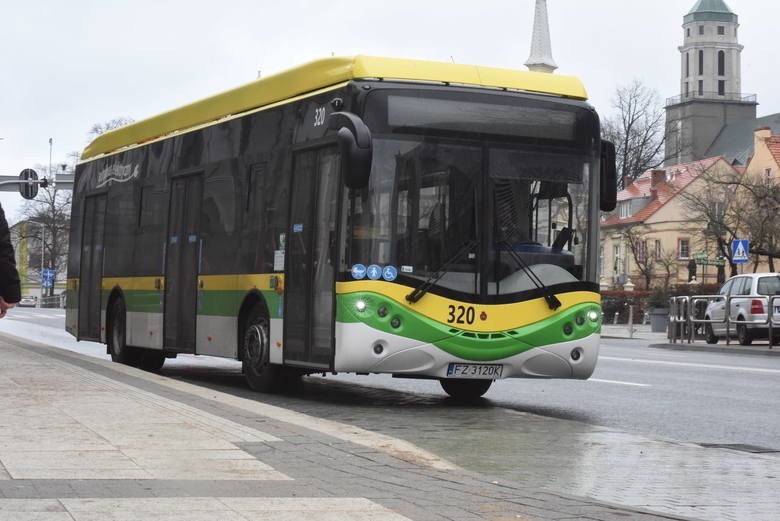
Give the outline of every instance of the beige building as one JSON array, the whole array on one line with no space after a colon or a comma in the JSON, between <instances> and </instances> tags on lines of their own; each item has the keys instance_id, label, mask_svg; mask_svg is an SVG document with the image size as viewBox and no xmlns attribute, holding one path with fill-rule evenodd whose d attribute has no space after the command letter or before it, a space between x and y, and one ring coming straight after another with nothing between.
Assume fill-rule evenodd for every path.
<instances>
[{"instance_id":1,"label":"beige building","mask_svg":"<svg viewBox=\"0 0 780 521\"><path fill-rule=\"evenodd\" d=\"M750 160L745 171L746 176L755 180L761 179L776 183L780 180L780 135L772 135L772 131L770 127L763 127L754 130L754 155Z\"/></svg>"},{"instance_id":2,"label":"beige building","mask_svg":"<svg viewBox=\"0 0 780 521\"><path fill-rule=\"evenodd\" d=\"M717 283L719 253L716 227L691 209L692 200L708 204L713 194L705 179L711 176L739 176L739 172L721 156L645 172L618 194L616 211L603 218L601 225L601 285L603 289L622 289L629 281L639 290L690 282L694 274L698 283ZM711 203L717 212L717 196Z\"/></svg>"}]
</instances>

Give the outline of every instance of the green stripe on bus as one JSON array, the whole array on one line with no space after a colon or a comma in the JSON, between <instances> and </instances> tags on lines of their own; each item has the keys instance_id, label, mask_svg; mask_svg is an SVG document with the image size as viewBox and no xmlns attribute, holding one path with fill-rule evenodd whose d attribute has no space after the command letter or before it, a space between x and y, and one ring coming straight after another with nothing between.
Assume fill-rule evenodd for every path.
<instances>
[{"instance_id":1,"label":"green stripe on bus","mask_svg":"<svg viewBox=\"0 0 780 521\"><path fill-rule=\"evenodd\" d=\"M592 321L587 317L590 311L600 312L599 306L594 303L579 304L559 314L536 323L512 330L483 333L464 330L429 319L397 305L380 295L372 293L339 294L337 301L337 320L346 323L362 323L381 331L418 340L422 343L431 343L450 354L466 360L479 361L493 361L516 355L534 348L569 341L579 340L600 332L600 321ZM362 301L366 306L363 312L358 311L357 301ZM388 312L383 318L378 311L384 307ZM393 327L393 322L397 319L397 327Z\"/></svg>"},{"instance_id":2,"label":"green stripe on bus","mask_svg":"<svg viewBox=\"0 0 780 521\"><path fill-rule=\"evenodd\" d=\"M241 305L248 293L244 290L201 290L199 293L198 315L219 316L228 316L233 317L238 315ZM264 298L268 308L269 318L281 318L283 313L283 298L272 290L260 291Z\"/></svg>"}]
</instances>

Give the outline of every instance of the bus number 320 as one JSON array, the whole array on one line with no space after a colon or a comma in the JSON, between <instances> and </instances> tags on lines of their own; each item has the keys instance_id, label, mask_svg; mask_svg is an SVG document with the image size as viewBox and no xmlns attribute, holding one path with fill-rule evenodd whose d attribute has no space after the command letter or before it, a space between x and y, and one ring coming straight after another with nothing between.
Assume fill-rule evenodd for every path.
<instances>
[{"instance_id":1,"label":"bus number 320","mask_svg":"<svg viewBox=\"0 0 780 521\"><path fill-rule=\"evenodd\" d=\"M475 309L471 306L466 306L458 305L460 306L448 305L448 314L447 323L466 324L473 324L475 319Z\"/></svg>"}]
</instances>

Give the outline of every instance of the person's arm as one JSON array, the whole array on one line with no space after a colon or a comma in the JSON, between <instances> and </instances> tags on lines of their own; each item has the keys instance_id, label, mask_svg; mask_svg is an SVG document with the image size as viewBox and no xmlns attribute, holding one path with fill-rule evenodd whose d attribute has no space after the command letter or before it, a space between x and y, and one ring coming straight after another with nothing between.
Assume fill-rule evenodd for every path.
<instances>
[{"instance_id":1,"label":"person's arm","mask_svg":"<svg viewBox=\"0 0 780 521\"><path fill-rule=\"evenodd\" d=\"M3 318L6 314L7 310L15 306L13 305L15 304L10 304L5 301L1 296L0 299L0 318Z\"/></svg>"},{"instance_id":2,"label":"person's arm","mask_svg":"<svg viewBox=\"0 0 780 521\"><path fill-rule=\"evenodd\" d=\"M19 275L17 270L13 246L11 242L10 231L2 208L0 205L0 295L6 307L2 311L3 316L8 305L18 302L21 298L21 291Z\"/></svg>"}]
</instances>

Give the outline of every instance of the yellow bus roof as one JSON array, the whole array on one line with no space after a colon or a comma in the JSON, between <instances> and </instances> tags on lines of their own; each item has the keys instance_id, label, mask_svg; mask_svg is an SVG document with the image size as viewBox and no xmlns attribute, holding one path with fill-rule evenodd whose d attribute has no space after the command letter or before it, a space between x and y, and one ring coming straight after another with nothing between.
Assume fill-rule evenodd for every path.
<instances>
[{"instance_id":1,"label":"yellow bus roof","mask_svg":"<svg viewBox=\"0 0 780 521\"><path fill-rule=\"evenodd\" d=\"M86 147L80 159L84 160L156 139L174 132L202 125L354 79L390 79L426 81L530 91L586 100L587 96L581 81L574 77L516 70L438 62L361 56L324 58L263 78L213 96L107 132L99 136Z\"/></svg>"}]
</instances>

